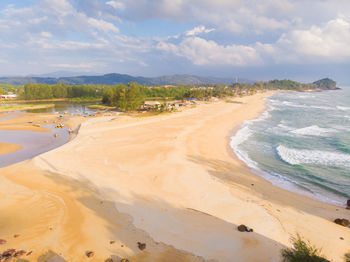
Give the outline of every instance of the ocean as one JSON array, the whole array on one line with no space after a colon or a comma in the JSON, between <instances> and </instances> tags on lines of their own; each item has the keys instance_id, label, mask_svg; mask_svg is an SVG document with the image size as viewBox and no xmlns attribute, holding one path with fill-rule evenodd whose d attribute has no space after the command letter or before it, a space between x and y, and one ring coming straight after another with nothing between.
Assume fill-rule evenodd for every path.
<instances>
[{"instance_id":1,"label":"ocean","mask_svg":"<svg viewBox=\"0 0 350 262\"><path fill-rule=\"evenodd\" d=\"M327 202L339 205L344 205L346 199L350 199L350 88L345 87L341 90L308 93L294 92L280 92L266 100L268 109L257 119L244 122L240 129L231 139L231 146L239 158L249 166L257 173L277 186Z\"/></svg>"}]
</instances>

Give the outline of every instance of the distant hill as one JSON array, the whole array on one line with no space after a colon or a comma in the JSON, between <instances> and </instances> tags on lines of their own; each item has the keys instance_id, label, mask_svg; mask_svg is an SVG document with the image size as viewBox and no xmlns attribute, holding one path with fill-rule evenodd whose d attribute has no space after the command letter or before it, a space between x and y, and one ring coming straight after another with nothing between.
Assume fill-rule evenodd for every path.
<instances>
[{"instance_id":1,"label":"distant hill","mask_svg":"<svg viewBox=\"0 0 350 262\"><path fill-rule=\"evenodd\" d=\"M328 78L324 78L324 79L319 80L312 83L314 85L318 88L323 89L338 89L337 84L334 80Z\"/></svg>"},{"instance_id":2,"label":"distant hill","mask_svg":"<svg viewBox=\"0 0 350 262\"><path fill-rule=\"evenodd\" d=\"M103 75L91 76L84 75L80 76L58 77L37 77L33 76L25 77L4 77L0 78L0 83L6 84L17 85L23 85L28 83L32 83L55 84L59 82L66 84L72 85L91 84L104 84L108 85L121 84L125 84L129 82L136 82L143 85L173 85L182 84L187 85L206 84L213 83L230 84L235 82L233 78L231 79L212 77L207 77L191 75L169 75L157 77L145 77L137 76L137 77L125 74L112 73ZM238 82L245 83L253 83L253 81L238 78Z\"/></svg>"}]
</instances>

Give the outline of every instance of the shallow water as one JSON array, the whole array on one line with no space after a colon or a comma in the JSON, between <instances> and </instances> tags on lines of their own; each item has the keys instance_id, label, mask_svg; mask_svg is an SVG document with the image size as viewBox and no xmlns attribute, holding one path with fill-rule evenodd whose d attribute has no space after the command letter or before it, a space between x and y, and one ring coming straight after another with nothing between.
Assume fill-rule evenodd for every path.
<instances>
[{"instance_id":1,"label":"shallow water","mask_svg":"<svg viewBox=\"0 0 350 262\"><path fill-rule=\"evenodd\" d=\"M38 155L58 147L68 142L70 138L70 136L67 129L57 129L50 125L45 125L41 126L53 131L51 132L40 132L28 131L6 130L0 130L0 142L15 144L21 145L23 148L18 151L4 155L0 155L0 168L32 158ZM57 134L58 136L56 139L53 134Z\"/></svg>"},{"instance_id":2,"label":"shallow water","mask_svg":"<svg viewBox=\"0 0 350 262\"><path fill-rule=\"evenodd\" d=\"M232 139L231 146L240 158L264 177L279 186L326 201L338 204L343 204L347 198L350 198L350 88L344 88L343 90L314 93L279 93L267 100L268 109L259 119L245 122L242 127Z\"/></svg>"},{"instance_id":3,"label":"shallow water","mask_svg":"<svg viewBox=\"0 0 350 262\"><path fill-rule=\"evenodd\" d=\"M66 111L68 114L79 115L77 114L83 115L87 115L91 114L95 111L93 110L88 108L89 105L96 104L100 104L96 102L92 103L73 103L64 101L60 102L53 102L47 101L49 102L28 102L28 104L54 104L54 107L48 108L37 109L29 110L24 110L20 112L39 113L55 113L64 114ZM0 106L17 105L16 103L11 103L13 104L0 104ZM22 103L19 105L24 105L27 103ZM17 111L15 112L19 112L21 111Z\"/></svg>"}]
</instances>

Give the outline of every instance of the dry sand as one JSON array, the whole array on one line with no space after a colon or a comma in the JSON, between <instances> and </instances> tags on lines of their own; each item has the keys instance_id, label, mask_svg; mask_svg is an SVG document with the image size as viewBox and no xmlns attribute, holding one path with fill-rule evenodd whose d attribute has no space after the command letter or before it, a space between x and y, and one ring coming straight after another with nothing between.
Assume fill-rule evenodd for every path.
<instances>
[{"instance_id":1,"label":"dry sand","mask_svg":"<svg viewBox=\"0 0 350 262\"><path fill-rule=\"evenodd\" d=\"M225 261L280 261L280 249L291 245L290 237L298 233L322 249L323 253L333 261L342 261L343 254L350 251L350 229L332 223L336 217L349 218L350 211L283 190L253 174L250 169L235 157L228 145L230 132L239 127L244 120L256 118L265 107L263 98L272 94L265 93L239 99L243 104L221 102L202 105L184 112L145 118L125 117L100 117L83 122L77 137L64 146L30 160L0 170L0 238L6 239L9 243L0 247L0 251L7 248L15 248L35 251L27 258L31 261L46 261L51 257L62 257L68 261L86 261L85 251L92 250L96 254L90 261L103 261L112 255L116 258L128 258L132 261L198 261L202 260ZM239 233L236 228L240 223L254 228L254 233ZM147 243L146 249L142 251L138 249L137 242ZM13 234L20 234L16 239Z\"/></svg>"}]
</instances>

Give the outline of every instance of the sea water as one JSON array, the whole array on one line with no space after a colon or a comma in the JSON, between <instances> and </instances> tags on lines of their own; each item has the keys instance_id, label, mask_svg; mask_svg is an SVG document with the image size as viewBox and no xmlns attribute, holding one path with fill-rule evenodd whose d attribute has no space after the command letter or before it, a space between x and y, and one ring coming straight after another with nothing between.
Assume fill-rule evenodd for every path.
<instances>
[{"instance_id":1,"label":"sea water","mask_svg":"<svg viewBox=\"0 0 350 262\"><path fill-rule=\"evenodd\" d=\"M278 186L325 201L337 204L344 204L346 199L350 199L350 88L345 87L340 90L308 93L294 92L280 92L266 100L268 109L257 119L245 122L237 133L231 139L231 146L239 158L245 162L259 174Z\"/></svg>"}]
</instances>

